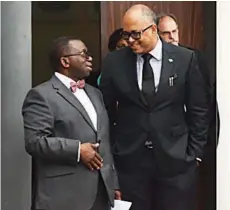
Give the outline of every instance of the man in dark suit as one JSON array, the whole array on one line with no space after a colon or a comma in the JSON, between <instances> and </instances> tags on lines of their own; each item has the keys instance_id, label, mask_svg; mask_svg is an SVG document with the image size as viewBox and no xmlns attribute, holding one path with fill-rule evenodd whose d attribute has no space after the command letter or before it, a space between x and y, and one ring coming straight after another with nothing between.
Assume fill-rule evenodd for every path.
<instances>
[{"instance_id":1,"label":"man in dark suit","mask_svg":"<svg viewBox=\"0 0 230 210\"><path fill-rule=\"evenodd\" d=\"M198 162L203 158L203 148L206 143L208 127L208 96L203 79L198 67L194 52L186 49L162 42L159 38L157 32L156 17L153 11L145 5L135 5L126 12L123 21L123 37L128 43L129 47L108 54L103 63L102 68L101 89L111 122L112 148L118 175L122 199L134 202L130 210L172 210L194 210L195 204L197 169Z\"/></svg>"},{"instance_id":2,"label":"man in dark suit","mask_svg":"<svg viewBox=\"0 0 230 210\"><path fill-rule=\"evenodd\" d=\"M215 200L216 194L215 190L216 184L216 176L215 178L216 170L216 149L218 142L220 122L218 108L216 98L216 84L215 77L212 78L210 69L203 53L199 50L184 46L179 43L179 28L178 23L176 17L172 14L162 13L157 16L157 22L158 32L161 38L165 41L172 44L187 48L194 51L197 57L199 68L206 82L209 91L210 99L209 120L210 124L208 135L208 141L205 148L205 152L200 170L201 174L200 179L200 184L202 187L200 190L200 195L201 203L200 205L202 209L206 209L208 210L215 209Z\"/></svg>"},{"instance_id":3,"label":"man in dark suit","mask_svg":"<svg viewBox=\"0 0 230 210\"><path fill-rule=\"evenodd\" d=\"M116 199L120 199L119 191L114 190L118 188L118 185L111 152L109 138L109 123L106 111L100 91L84 83L83 79L89 75L92 69L92 57L88 55L86 46L83 42L75 38L61 37L54 41L50 54L50 60L55 73L50 80L30 90L25 99L22 110L24 122L26 150L35 160L36 175L35 184L33 191L34 196L33 209L52 210L109 210L110 206L114 206L114 192Z\"/></svg>"}]
</instances>

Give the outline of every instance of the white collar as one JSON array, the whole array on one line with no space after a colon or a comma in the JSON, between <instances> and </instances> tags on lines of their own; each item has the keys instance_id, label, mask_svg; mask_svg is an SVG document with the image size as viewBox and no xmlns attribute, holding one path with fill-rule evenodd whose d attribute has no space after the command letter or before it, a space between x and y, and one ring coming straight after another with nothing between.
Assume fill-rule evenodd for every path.
<instances>
[{"instance_id":1,"label":"white collar","mask_svg":"<svg viewBox=\"0 0 230 210\"><path fill-rule=\"evenodd\" d=\"M159 37L156 45L155 48L154 48L148 53L150 54L157 60L159 61L162 60L162 41L160 39ZM137 54L138 58L139 59L142 55L143 54Z\"/></svg>"},{"instance_id":2,"label":"white collar","mask_svg":"<svg viewBox=\"0 0 230 210\"><path fill-rule=\"evenodd\" d=\"M70 87L70 83L73 82L75 83L75 81L68 77L58 72L55 72L55 76L69 89Z\"/></svg>"}]
</instances>

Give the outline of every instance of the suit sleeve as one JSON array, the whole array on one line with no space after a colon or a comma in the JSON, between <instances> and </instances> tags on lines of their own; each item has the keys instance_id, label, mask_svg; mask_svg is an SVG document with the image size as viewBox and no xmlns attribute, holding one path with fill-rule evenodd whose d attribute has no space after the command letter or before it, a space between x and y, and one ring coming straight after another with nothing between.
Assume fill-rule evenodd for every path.
<instances>
[{"instance_id":1,"label":"suit sleeve","mask_svg":"<svg viewBox=\"0 0 230 210\"><path fill-rule=\"evenodd\" d=\"M210 144L210 140L212 145L214 143L215 143L217 147L218 144L218 141L220 125L220 121L218 108L218 104L216 98L216 81L210 78L214 78L215 80L215 77L210 77L211 73L205 58L204 54L200 51L196 50L195 53L196 53L200 68L201 73L202 73L205 78L206 79L209 90L210 98L210 110L209 114L210 122L210 126L208 140Z\"/></svg>"},{"instance_id":2,"label":"suit sleeve","mask_svg":"<svg viewBox=\"0 0 230 210\"><path fill-rule=\"evenodd\" d=\"M208 132L209 128L209 95L207 86L205 81L199 69L198 63L195 56L195 54L193 51L189 69L187 73L186 86L187 86L186 97L186 105L188 117L189 133L189 139L188 152L197 158L202 158L203 154L203 149L207 141Z\"/></svg>"},{"instance_id":3,"label":"suit sleeve","mask_svg":"<svg viewBox=\"0 0 230 210\"><path fill-rule=\"evenodd\" d=\"M77 162L79 143L80 142L76 140L57 137L53 137L54 124L54 120L51 109L48 104L38 91L32 89L27 95L22 108L22 112L24 123L25 146L27 151L31 156L51 160L61 160L68 161L72 162L73 161Z\"/></svg>"},{"instance_id":4,"label":"suit sleeve","mask_svg":"<svg viewBox=\"0 0 230 210\"><path fill-rule=\"evenodd\" d=\"M100 86L99 87L102 93L106 109L107 109L111 125L113 125L116 121L116 114L117 108L116 110L117 104L117 100L116 91L113 85L112 76L113 72L113 68L112 67L113 63L109 55L104 59L102 66L102 71L101 75Z\"/></svg>"},{"instance_id":5,"label":"suit sleeve","mask_svg":"<svg viewBox=\"0 0 230 210\"><path fill-rule=\"evenodd\" d=\"M120 189L119 184L118 178L117 171L115 167L113 155L111 153L112 159L112 166L114 170L114 188L115 190L119 190ZM103 105L104 107L104 102L102 94L100 92L100 97ZM110 143L110 148L111 148L111 144ZM109 150L112 151L111 149Z\"/></svg>"}]
</instances>

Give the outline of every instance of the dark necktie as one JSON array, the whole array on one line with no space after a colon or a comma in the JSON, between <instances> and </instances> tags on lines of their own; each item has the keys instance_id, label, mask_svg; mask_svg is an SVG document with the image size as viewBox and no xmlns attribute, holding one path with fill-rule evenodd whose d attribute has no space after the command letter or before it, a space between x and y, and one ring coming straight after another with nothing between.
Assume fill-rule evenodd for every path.
<instances>
[{"instance_id":1,"label":"dark necktie","mask_svg":"<svg viewBox=\"0 0 230 210\"><path fill-rule=\"evenodd\" d=\"M152 98L154 97L155 91L155 84L153 70L149 62L152 57L152 55L147 53L142 56L144 60L143 70L142 87L142 92L145 99L149 106L150 105L151 105Z\"/></svg>"}]
</instances>

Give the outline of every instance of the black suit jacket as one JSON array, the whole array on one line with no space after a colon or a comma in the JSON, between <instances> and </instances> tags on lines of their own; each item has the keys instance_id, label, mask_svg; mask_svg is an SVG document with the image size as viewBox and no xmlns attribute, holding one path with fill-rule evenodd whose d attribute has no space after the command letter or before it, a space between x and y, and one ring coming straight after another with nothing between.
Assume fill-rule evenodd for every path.
<instances>
[{"instance_id":1,"label":"black suit jacket","mask_svg":"<svg viewBox=\"0 0 230 210\"><path fill-rule=\"evenodd\" d=\"M54 210L67 210L71 209L88 210L93 206L97 194L99 175L101 174L107 191L109 200L112 206L114 203L114 189L118 188L109 139L109 122L107 114L100 91L86 84L85 90L95 108L97 115L97 129L96 131L87 113L82 105L73 94L57 77L53 76L50 80L30 90L24 102L22 111L24 122L26 150L35 160L36 177L34 191L34 201L33 205L35 209ZM103 159L103 167L98 171L90 171L81 161L77 162L79 140L82 143L95 143L100 140L99 152Z\"/></svg>"},{"instance_id":2,"label":"black suit jacket","mask_svg":"<svg viewBox=\"0 0 230 210\"><path fill-rule=\"evenodd\" d=\"M216 98L216 80L215 78L211 78L210 73L211 73L208 66L207 62L203 53L199 50L189 47L181 45L179 46L184 47L195 52L199 66L199 68L201 72L208 87L209 92L210 104L210 110L209 114L210 120L210 126L208 138L209 139L207 145L208 147L212 148L216 148L216 147L218 144L219 137L220 123L220 119L219 115L218 106Z\"/></svg>"},{"instance_id":3,"label":"black suit jacket","mask_svg":"<svg viewBox=\"0 0 230 210\"><path fill-rule=\"evenodd\" d=\"M163 42L163 56L161 74L159 87L155 96L153 96L153 104L150 110L144 101L137 82L136 57L129 47L110 53L103 61L101 83L100 87L103 94L104 100L111 122L111 131L113 143L113 151L118 169L122 164L127 168L135 167L136 162L138 162L141 154L140 148L143 148L143 145L147 138L152 140L154 146L153 150L159 167L159 171L165 174L174 174L187 169L190 164L194 164L196 157L202 158L203 154L203 148L207 141L208 121L208 96L206 87L202 76L199 70L195 56L192 51ZM173 87L169 87L169 77L175 76ZM183 109L186 105L187 112Z\"/></svg>"}]
</instances>

